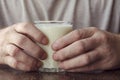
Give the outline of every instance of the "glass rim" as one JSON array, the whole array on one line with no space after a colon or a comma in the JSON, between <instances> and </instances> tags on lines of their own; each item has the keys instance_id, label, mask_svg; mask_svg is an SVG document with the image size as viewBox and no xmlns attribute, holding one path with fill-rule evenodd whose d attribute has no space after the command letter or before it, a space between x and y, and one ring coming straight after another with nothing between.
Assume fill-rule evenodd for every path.
<instances>
[{"instance_id":1,"label":"glass rim","mask_svg":"<svg viewBox=\"0 0 120 80\"><path fill-rule=\"evenodd\" d=\"M59 24L73 24L71 22L67 21L34 21L34 24L40 24L38 23L43 24L52 24L50 23Z\"/></svg>"}]
</instances>

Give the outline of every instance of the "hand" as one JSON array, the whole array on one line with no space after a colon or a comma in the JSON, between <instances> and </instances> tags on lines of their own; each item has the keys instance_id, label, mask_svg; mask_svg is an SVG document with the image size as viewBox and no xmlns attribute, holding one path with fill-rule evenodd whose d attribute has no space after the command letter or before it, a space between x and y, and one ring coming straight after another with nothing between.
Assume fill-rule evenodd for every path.
<instances>
[{"instance_id":1,"label":"hand","mask_svg":"<svg viewBox=\"0 0 120 80\"><path fill-rule=\"evenodd\" d=\"M120 37L119 35L104 31L100 30L96 28L92 27L93 28L88 28L75 30L67 35L57 40L53 43L52 48L56 51L53 56L54 60L59 61L59 67L69 71L76 72L82 72L98 70L106 70L120 68Z\"/></svg>"},{"instance_id":2,"label":"hand","mask_svg":"<svg viewBox=\"0 0 120 80\"><path fill-rule=\"evenodd\" d=\"M32 24L30 23L18 23L20 24L16 24L4 29L0 30L0 64L6 64L13 68L20 70L26 71L35 70L39 68L42 64L43 63L38 60L43 59L47 58L46 57L46 54L41 47L37 45L36 42L41 44L45 44L44 45L48 43L48 40L44 34Z\"/></svg>"}]
</instances>

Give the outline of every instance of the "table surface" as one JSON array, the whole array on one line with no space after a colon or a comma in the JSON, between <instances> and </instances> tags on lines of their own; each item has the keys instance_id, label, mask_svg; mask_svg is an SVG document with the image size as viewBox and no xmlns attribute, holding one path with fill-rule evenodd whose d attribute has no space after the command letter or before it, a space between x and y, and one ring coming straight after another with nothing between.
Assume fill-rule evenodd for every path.
<instances>
[{"instance_id":1,"label":"table surface","mask_svg":"<svg viewBox=\"0 0 120 80\"><path fill-rule=\"evenodd\" d=\"M100 73L49 73L33 72L27 72L17 71L10 68L6 66L0 66L0 80L120 80L120 70L108 71L107 71Z\"/></svg>"}]
</instances>

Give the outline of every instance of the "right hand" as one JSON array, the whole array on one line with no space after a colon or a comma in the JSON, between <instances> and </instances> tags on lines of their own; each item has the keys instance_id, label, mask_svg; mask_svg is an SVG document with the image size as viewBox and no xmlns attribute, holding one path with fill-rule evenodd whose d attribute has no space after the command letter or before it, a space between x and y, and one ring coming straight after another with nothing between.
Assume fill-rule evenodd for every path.
<instances>
[{"instance_id":1,"label":"right hand","mask_svg":"<svg viewBox=\"0 0 120 80\"><path fill-rule=\"evenodd\" d=\"M43 63L39 61L45 59L47 55L46 55L45 51L36 44L36 42L40 44L42 44L46 45L48 42L48 40L44 34L32 24L30 23L18 23L20 24L15 24L4 29L1 29L0 32L0 64L4 64L8 65L13 68L18 70L29 71L38 69L42 64Z\"/></svg>"}]
</instances>

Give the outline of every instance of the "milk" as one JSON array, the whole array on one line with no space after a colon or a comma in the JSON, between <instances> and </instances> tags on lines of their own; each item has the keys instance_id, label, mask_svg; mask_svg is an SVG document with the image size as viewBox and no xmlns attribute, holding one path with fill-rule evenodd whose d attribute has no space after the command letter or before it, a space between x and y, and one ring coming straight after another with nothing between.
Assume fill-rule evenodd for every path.
<instances>
[{"instance_id":1,"label":"milk","mask_svg":"<svg viewBox=\"0 0 120 80\"><path fill-rule=\"evenodd\" d=\"M36 24L37 28L41 30L48 38L49 40L49 44L47 45L43 45L39 44L46 52L48 56L47 55L47 59L43 60L41 61L43 61L43 65L42 68L39 69L46 72L47 71L48 72L52 72L50 71L55 72L57 72L55 71L59 69L58 66L58 62L54 61L52 56L53 56L54 51L52 50L51 46L54 41L63 36L72 31L72 25L64 22L60 22L52 23L47 22L43 23L38 23Z\"/></svg>"}]
</instances>

